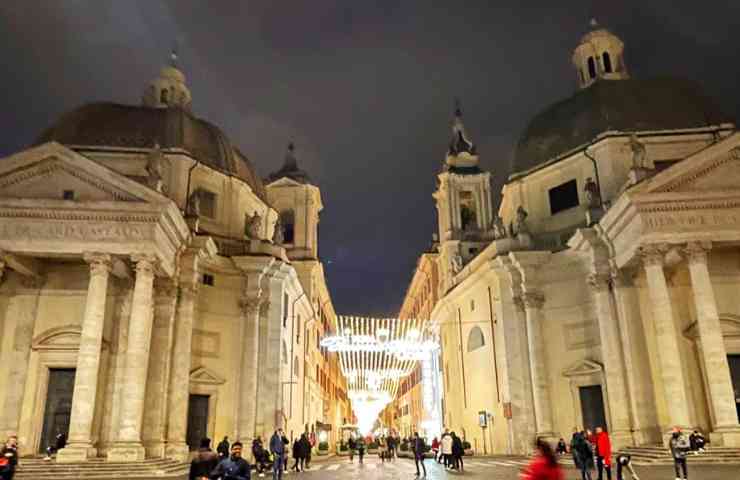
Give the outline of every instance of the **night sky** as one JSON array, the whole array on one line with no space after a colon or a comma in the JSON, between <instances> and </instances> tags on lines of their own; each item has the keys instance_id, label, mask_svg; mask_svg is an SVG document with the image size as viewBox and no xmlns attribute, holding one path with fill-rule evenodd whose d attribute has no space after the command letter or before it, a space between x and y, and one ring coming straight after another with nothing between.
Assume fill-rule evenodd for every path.
<instances>
[{"instance_id":1,"label":"night sky","mask_svg":"<svg viewBox=\"0 0 740 480\"><path fill-rule=\"evenodd\" d=\"M462 98L465 124L479 150L483 167L493 171L499 188L508 174L513 148L528 119L549 104L573 93L577 78L570 64L571 53L593 16L626 43L626 61L633 77L678 76L700 81L709 95L722 102L727 113L740 118L740 1L657 0L590 2L573 0L508 2L480 1L323 0L285 1L55 1L5 0L0 3L0 53L4 62L0 82L0 158L26 147L62 113L91 100L138 104L145 87L167 60L173 44L179 44L179 64L189 80L195 114L220 126L252 161L263 177L281 166L288 141L296 142L298 162L321 188L325 206L320 225L320 250L338 313L396 315L420 252L428 248L437 223L432 195L450 136L450 122L454 96Z\"/></svg>"}]
</instances>

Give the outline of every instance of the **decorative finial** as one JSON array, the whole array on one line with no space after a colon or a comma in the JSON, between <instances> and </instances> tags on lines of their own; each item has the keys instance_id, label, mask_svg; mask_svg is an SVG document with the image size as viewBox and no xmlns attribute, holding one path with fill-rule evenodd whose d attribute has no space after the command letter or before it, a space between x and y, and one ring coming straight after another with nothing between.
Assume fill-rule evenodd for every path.
<instances>
[{"instance_id":1,"label":"decorative finial","mask_svg":"<svg viewBox=\"0 0 740 480\"><path fill-rule=\"evenodd\" d=\"M598 21L594 18L593 17L590 21L590 26L595 29L599 27L599 25Z\"/></svg>"},{"instance_id":2,"label":"decorative finial","mask_svg":"<svg viewBox=\"0 0 740 480\"><path fill-rule=\"evenodd\" d=\"M288 146L288 149L291 154L294 152L295 148L294 143L291 141Z\"/></svg>"},{"instance_id":3,"label":"decorative finial","mask_svg":"<svg viewBox=\"0 0 740 480\"><path fill-rule=\"evenodd\" d=\"M458 117L462 117L461 102L459 97L455 97L455 116Z\"/></svg>"},{"instance_id":4,"label":"decorative finial","mask_svg":"<svg viewBox=\"0 0 740 480\"><path fill-rule=\"evenodd\" d=\"M178 47L179 43L176 38L170 54L170 63L173 68L177 68L178 53Z\"/></svg>"}]
</instances>

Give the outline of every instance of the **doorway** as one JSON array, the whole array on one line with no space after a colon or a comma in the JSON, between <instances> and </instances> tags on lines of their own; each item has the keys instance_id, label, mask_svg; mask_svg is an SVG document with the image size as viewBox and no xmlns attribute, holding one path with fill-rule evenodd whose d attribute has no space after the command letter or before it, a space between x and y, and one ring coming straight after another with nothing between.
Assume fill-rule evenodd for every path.
<instances>
[{"instance_id":1,"label":"doorway","mask_svg":"<svg viewBox=\"0 0 740 480\"><path fill-rule=\"evenodd\" d=\"M206 395L200 395L192 394L189 396L188 411L187 436L187 443L191 451L199 449L201 439L208 437L209 404L210 396Z\"/></svg>"},{"instance_id":2,"label":"doorway","mask_svg":"<svg viewBox=\"0 0 740 480\"><path fill-rule=\"evenodd\" d=\"M70 419L76 369L50 369L44 413L42 431L39 447L39 453L45 453L47 447L55 444L56 436L61 433L68 437L69 431Z\"/></svg>"},{"instance_id":3,"label":"doorway","mask_svg":"<svg viewBox=\"0 0 740 480\"><path fill-rule=\"evenodd\" d=\"M607 429L602 389L600 385L592 385L579 387L579 395L580 399L583 423L583 428L593 430L597 427L601 427Z\"/></svg>"},{"instance_id":4,"label":"doorway","mask_svg":"<svg viewBox=\"0 0 740 480\"><path fill-rule=\"evenodd\" d=\"M728 361L730 369L735 400L738 418L740 419L740 354L735 354L731 355L728 355Z\"/></svg>"}]
</instances>

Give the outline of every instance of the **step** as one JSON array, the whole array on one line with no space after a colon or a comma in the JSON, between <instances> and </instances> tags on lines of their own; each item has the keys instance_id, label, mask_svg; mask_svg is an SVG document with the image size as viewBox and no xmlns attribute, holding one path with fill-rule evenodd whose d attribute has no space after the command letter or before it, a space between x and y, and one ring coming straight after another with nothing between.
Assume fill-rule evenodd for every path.
<instances>
[{"instance_id":1,"label":"step","mask_svg":"<svg viewBox=\"0 0 740 480\"><path fill-rule=\"evenodd\" d=\"M139 462L108 462L103 458L96 458L82 463L59 464L54 461L45 461L39 458L22 458L17 469L15 478L19 479L48 480L75 480L79 479L92 480L98 480L116 478L180 478L188 472L189 464L170 459L149 459Z\"/></svg>"}]
</instances>

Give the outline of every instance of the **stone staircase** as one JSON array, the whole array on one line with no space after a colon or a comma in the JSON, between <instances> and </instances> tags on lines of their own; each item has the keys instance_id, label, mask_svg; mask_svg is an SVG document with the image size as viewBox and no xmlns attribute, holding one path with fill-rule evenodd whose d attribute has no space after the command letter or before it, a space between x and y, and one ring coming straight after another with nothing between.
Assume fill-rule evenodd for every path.
<instances>
[{"instance_id":1,"label":"stone staircase","mask_svg":"<svg viewBox=\"0 0 740 480\"><path fill-rule=\"evenodd\" d=\"M169 459L148 459L141 462L125 463L117 463L109 462L102 458L92 459L83 463L58 464L54 461L45 461L40 458L21 458L14 479L21 480L90 480L144 478L185 479L189 469L189 464Z\"/></svg>"},{"instance_id":2,"label":"stone staircase","mask_svg":"<svg viewBox=\"0 0 740 480\"><path fill-rule=\"evenodd\" d=\"M620 451L631 455L634 464L672 464L673 460L667 448L660 445L653 446L627 447ZM687 457L687 462L697 464L735 463L740 464L740 448L716 447L708 447L705 452L697 455L690 453Z\"/></svg>"}]
</instances>

